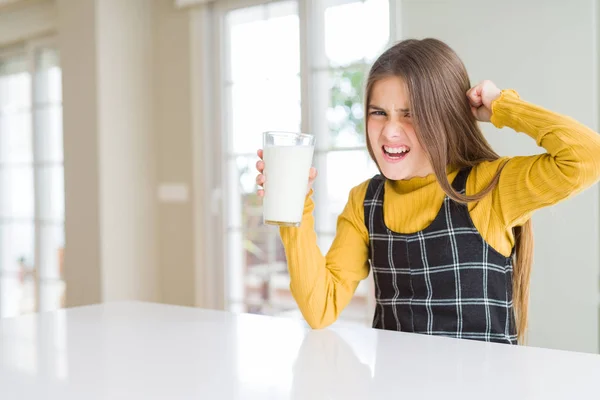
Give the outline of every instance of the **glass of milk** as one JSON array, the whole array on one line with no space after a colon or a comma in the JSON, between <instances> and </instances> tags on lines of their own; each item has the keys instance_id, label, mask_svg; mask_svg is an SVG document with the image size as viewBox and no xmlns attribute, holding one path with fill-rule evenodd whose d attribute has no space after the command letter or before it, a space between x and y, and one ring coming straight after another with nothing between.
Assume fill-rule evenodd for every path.
<instances>
[{"instance_id":1,"label":"glass of milk","mask_svg":"<svg viewBox=\"0 0 600 400\"><path fill-rule=\"evenodd\" d=\"M299 133L270 131L263 134L263 159L265 167L263 173L265 177L263 205L263 220L265 224L290 227L299 227L301 222L308 185L309 173L312 162L315 140L313 135Z\"/></svg>"}]
</instances>

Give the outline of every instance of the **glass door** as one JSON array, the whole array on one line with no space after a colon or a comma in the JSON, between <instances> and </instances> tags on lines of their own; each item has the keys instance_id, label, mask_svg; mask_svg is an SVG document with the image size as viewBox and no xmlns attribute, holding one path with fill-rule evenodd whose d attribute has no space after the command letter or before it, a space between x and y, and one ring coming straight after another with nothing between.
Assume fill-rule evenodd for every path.
<instances>
[{"instance_id":1,"label":"glass door","mask_svg":"<svg viewBox=\"0 0 600 400\"><path fill-rule=\"evenodd\" d=\"M0 53L0 317L9 317L31 312L53 310L64 306L65 288L63 277L64 231L64 170L63 166L61 73L58 52L51 42L41 42L27 45L15 51Z\"/></svg>"},{"instance_id":2,"label":"glass door","mask_svg":"<svg viewBox=\"0 0 600 400\"><path fill-rule=\"evenodd\" d=\"M304 131L317 135L314 163L319 172L314 194L316 227L321 251L327 253L335 235L336 221L347 200L350 189L376 174L377 170L365 148L363 105L363 88L370 63L388 45L390 34L390 14L387 0L348 1L332 0L253 2L235 1L221 1L216 7L220 38L218 46L225 50L217 64L217 90L222 101L219 114L220 132L222 136L220 165L224 203L223 221L226 228L222 251L226 267L225 281L226 305L229 310L276 315L301 315L289 291L289 278L285 256L276 228L263 225L261 201L256 194L256 150L261 147L262 133L267 130ZM372 285L370 277L360 285L352 302L342 314L342 318L369 324L372 317Z\"/></svg>"}]
</instances>

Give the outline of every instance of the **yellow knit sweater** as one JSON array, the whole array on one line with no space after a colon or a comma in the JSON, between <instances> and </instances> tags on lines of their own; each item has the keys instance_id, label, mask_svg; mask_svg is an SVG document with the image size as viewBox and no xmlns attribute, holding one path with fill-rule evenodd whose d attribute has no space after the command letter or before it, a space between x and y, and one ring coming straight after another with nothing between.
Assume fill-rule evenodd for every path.
<instances>
[{"instance_id":1,"label":"yellow knit sweater","mask_svg":"<svg viewBox=\"0 0 600 400\"><path fill-rule=\"evenodd\" d=\"M548 152L541 155L507 158L479 164L470 173L466 188L467 195L478 193L487 186L501 164L508 160L496 189L482 200L468 204L469 213L476 227L487 242L501 254L509 256L514 245L512 228L525 222L535 210L555 204L593 185L600 177L600 135L574 120L521 100L514 90L504 90L499 98L493 102L491 122L498 128L506 126L530 136ZM302 222L299 228L281 228L280 233L287 257L291 280L290 289L304 317L312 328L322 328L334 322L351 299L359 282L369 275L368 257L369 245L368 234L364 221L363 202L368 184L367 180L351 190L348 202L338 219L336 236L327 255L323 256L317 245L313 214L314 204L309 193L306 200ZM392 230L401 233L411 233L422 230L432 222L440 209L445 195L433 175L400 181L387 181L385 185L384 210L385 223ZM449 167L448 177L451 182L458 172Z\"/></svg>"}]
</instances>

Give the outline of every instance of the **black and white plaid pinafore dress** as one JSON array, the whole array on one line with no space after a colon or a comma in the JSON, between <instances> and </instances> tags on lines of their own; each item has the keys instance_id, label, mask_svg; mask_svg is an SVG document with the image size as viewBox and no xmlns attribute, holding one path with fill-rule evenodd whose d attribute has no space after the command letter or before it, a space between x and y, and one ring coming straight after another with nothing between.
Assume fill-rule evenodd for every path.
<instances>
[{"instance_id":1,"label":"black and white plaid pinafore dress","mask_svg":"<svg viewBox=\"0 0 600 400\"><path fill-rule=\"evenodd\" d=\"M503 256L487 244L472 222L466 205L455 202L446 196L439 212L431 224L423 230L415 233L402 234L391 231L384 222L383 207L385 178L379 174L370 180L364 202L365 223L368 229L370 242L370 261L375 283L376 307L373 322L373 328L402 331L513 344L517 343L512 296L512 258ZM459 172L452 185L455 190L464 194L470 168Z\"/></svg>"}]
</instances>

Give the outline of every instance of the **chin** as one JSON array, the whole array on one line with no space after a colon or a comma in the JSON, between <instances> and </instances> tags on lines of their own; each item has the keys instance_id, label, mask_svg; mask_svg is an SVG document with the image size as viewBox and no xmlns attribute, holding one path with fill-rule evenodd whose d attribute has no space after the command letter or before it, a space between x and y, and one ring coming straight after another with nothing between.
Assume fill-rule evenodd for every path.
<instances>
[{"instance_id":1,"label":"chin","mask_svg":"<svg viewBox=\"0 0 600 400\"><path fill-rule=\"evenodd\" d=\"M383 176L388 179L396 181L397 180L401 180L410 179L411 177L410 172L404 169L400 170L396 168L391 168L388 166L384 165L380 170Z\"/></svg>"}]
</instances>

